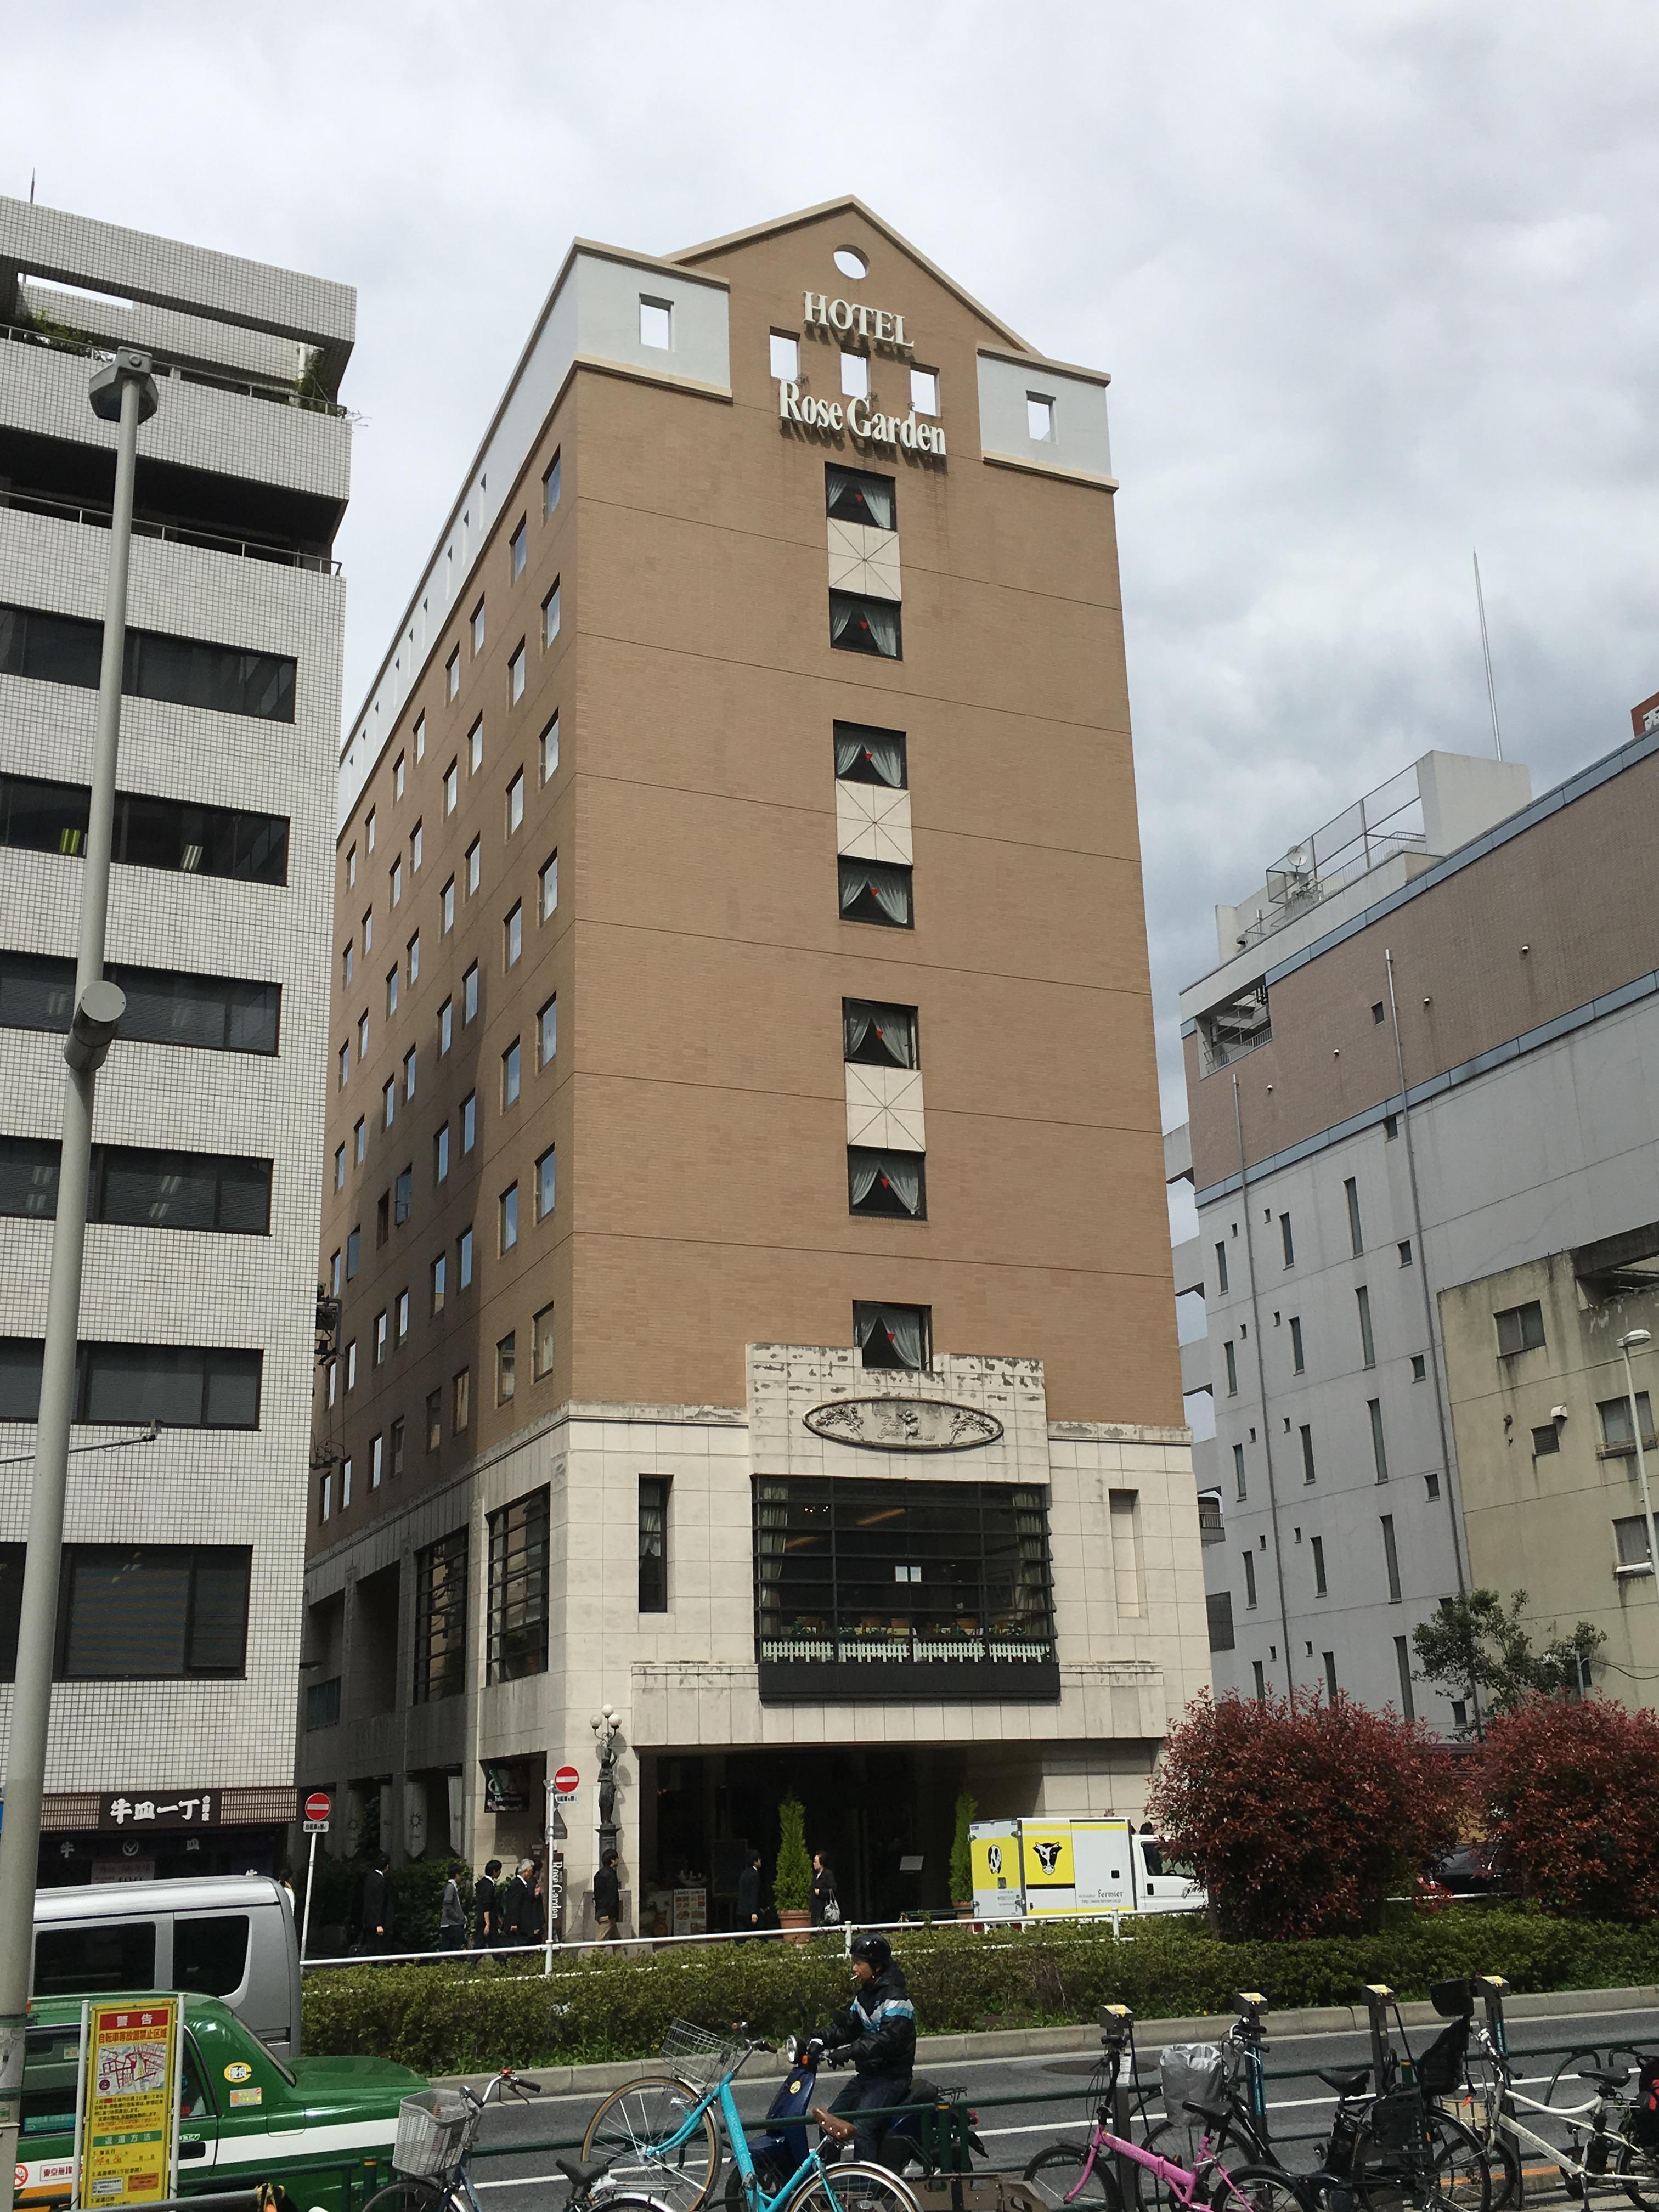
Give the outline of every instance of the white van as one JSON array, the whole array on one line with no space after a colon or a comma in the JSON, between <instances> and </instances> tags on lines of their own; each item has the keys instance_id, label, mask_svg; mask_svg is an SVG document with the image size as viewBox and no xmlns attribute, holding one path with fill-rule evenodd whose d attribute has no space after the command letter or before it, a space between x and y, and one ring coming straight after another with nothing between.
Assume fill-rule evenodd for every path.
<instances>
[{"instance_id":1,"label":"white van","mask_svg":"<svg viewBox=\"0 0 1659 2212\"><path fill-rule=\"evenodd\" d=\"M1135 1829L1123 1818L1026 1818L974 1823L970 1828L975 1919L981 1922L1204 1911L1207 1895L1188 1866L1177 1863L1156 1837Z\"/></svg>"},{"instance_id":2,"label":"white van","mask_svg":"<svg viewBox=\"0 0 1659 2212\"><path fill-rule=\"evenodd\" d=\"M288 1893L273 1878L247 1875L66 1887L36 1891L33 1994L40 1997L175 1989L222 1998L276 2056L289 2059L301 2054L301 1979L298 1943Z\"/></svg>"}]
</instances>

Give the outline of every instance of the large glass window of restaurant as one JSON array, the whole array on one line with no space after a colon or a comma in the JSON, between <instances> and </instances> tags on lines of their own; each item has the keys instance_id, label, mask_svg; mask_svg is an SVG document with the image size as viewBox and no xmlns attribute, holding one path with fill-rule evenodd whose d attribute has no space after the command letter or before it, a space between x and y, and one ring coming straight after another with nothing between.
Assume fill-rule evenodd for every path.
<instances>
[{"instance_id":1,"label":"large glass window of restaurant","mask_svg":"<svg viewBox=\"0 0 1659 2212\"><path fill-rule=\"evenodd\" d=\"M1054 1656L1046 1490L1008 1485L832 1478L787 1480L757 1476L754 1484L757 1639L760 1660L797 1663L998 1662L1013 1665L1052 1662Z\"/></svg>"},{"instance_id":2,"label":"large glass window of restaurant","mask_svg":"<svg viewBox=\"0 0 1659 2212\"><path fill-rule=\"evenodd\" d=\"M492 1683L545 1673L548 1666L548 1622L549 1490L544 1487L517 1499L489 1516L489 1607L487 1680Z\"/></svg>"},{"instance_id":3,"label":"large glass window of restaurant","mask_svg":"<svg viewBox=\"0 0 1659 2212\"><path fill-rule=\"evenodd\" d=\"M413 1700L416 1705L460 1693L465 1688L466 1599L468 1540L465 1526L419 1551L416 1562L416 1597Z\"/></svg>"},{"instance_id":4,"label":"large glass window of restaurant","mask_svg":"<svg viewBox=\"0 0 1659 2212\"><path fill-rule=\"evenodd\" d=\"M151 795L117 793L114 803L112 859L130 865L281 886L288 880L289 822L283 817L186 803ZM73 857L82 855L88 826L90 789L78 784L0 775L0 845Z\"/></svg>"}]
</instances>

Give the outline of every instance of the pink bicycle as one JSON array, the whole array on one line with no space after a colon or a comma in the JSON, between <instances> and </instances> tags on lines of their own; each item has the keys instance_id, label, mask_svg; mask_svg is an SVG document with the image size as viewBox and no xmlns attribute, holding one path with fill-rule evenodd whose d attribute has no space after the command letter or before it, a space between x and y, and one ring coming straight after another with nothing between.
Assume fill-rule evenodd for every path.
<instances>
[{"instance_id":1,"label":"pink bicycle","mask_svg":"<svg viewBox=\"0 0 1659 2212\"><path fill-rule=\"evenodd\" d=\"M1103 2015L1104 2061L1095 2118L1086 2142L1058 2141L1038 2153L1026 2166L1024 2178L1054 2211L1081 2203L1086 2212L1139 2212L1139 2173L1147 2174L1156 2212L1204 2208L1204 2212L1310 2212L1310 2201L1300 2184L1279 2168L1249 2164L1229 2170L1207 2148L1213 2131L1218 2136L1224 2115L1196 2105L1170 2120L1198 2124L1204 2130L1191 2167L1113 2130L1110 2124L1126 2055L1132 2082L1135 2077L1133 2015L1126 2007L1111 2007ZM1120 2174L1125 2161L1137 2170L1130 2178L1132 2203L1127 2206Z\"/></svg>"}]
</instances>

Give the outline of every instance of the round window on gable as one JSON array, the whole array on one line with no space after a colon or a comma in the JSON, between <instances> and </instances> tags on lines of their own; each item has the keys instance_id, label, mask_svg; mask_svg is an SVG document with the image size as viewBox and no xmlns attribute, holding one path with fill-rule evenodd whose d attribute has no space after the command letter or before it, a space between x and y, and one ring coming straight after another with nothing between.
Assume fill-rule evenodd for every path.
<instances>
[{"instance_id":1,"label":"round window on gable","mask_svg":"<svg viewBox=\"0 0 1659 2212\"><path fill-rule=\"evenodd\" d=\"M846 277L855 280L861 279L867 275L869 264L866 255L852 246L843 246L835 251L833 258L836 267Z\"/></svg>"}]
</instances>

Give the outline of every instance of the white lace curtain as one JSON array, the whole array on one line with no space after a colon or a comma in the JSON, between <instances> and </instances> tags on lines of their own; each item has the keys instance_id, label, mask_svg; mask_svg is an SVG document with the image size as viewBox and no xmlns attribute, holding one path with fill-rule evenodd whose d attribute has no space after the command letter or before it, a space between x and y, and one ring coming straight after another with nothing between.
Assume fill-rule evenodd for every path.
<instances>
[{"instance_id":1,"label":"white lace curtain","mask_svg":"<svg viewBox=\"0 0 1659 2212\"><path fill-rule=\"evenodd\" d=\"M899 1066L914 1067L915 1064L914 1022L908 1009L863 1002L847 1002L845 1018L845 1057L854 1059L872 1035L882 1059Z\"/></svg>"},{"instance_id":2,"label":"white lace curtain","mask_svg":"<svg viewBox=\"0 0 1659 2212\"><path fill-rule=\"evenodd\" d=\"M922 1322L916 1309L866 1304L860 1307L858 1318L858 1342L860 1349L866 1348L881 1330L891 1340L895 1353L905 1367L920 1370L923 1364Z\"/></svg>"},{"instance_id":3,"label":"white lace curtain","mask_svg":"<svg viewBox=\"0 0 1659 2212\"><path fill-rule=\"evenodd\" d=\"M884 657L898 658L898 619L896 607L892 603L838 593L832 596L831 633L832 644L839 643L850 635L860 641L856 649L871 649Z\"/></svg>"},{"instance_id":4,"label":"white lace curtain","mask_svg":"<svg viewBox=\"0 0 1659 2212\"><path fill-rule=\"evenodd\" d=\"M886 480L831 467L829 471L829 511L831 515L886 530L894 528L895 499L893 484Z\"/></svg>"},{"instance_id":5,"label":"white lace curtain","mask_svg":"<svg viewBox=\"0 0 1659 2212\"><path fill-rule=\"evenodd\" d=\"M841 867L841 908L843 914L849 912L867 892L875 898L884 915L896 925L908 926L910 909L908 871L843 860Z\"/></svg>"},{"instance_id":6,"label":"white lace curtain","mask_svg":"<svg viewBox=\"0 0 1659 2212\"><path fill-rule=\"evenodd\" d=\"M838 779L848 776L861 759L880 781L894 789L903 788L905 778L904 746L901 736L870 730L848 730L842 726L836 732L836 774Z\"/></svg>"}]
</instances>

